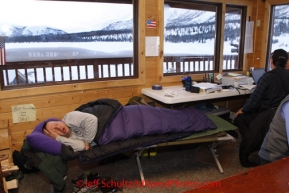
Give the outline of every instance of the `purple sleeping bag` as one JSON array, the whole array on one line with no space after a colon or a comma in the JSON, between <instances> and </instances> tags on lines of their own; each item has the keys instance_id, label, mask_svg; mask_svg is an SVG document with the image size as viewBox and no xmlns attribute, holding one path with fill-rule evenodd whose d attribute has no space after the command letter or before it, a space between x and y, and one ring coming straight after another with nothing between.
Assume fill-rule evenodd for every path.
<instances>
[{"instance_id":1,"label":"purple sleeping bag","mask_svg":"<svg viewBox=\"0 0 289 193\"><path fill-rule=\"evenodd\" d=\"M149 106L135 105L130 106L124 106L117 114L109 125L105 129L103 133L97 141L97 145L104 145L113 142L126 140L132 138L139 138L145 136L164 135L162 134L174 133L189 132L193 133L216 128L215 124L202 112L196 109L192 108L185 108L177 110L168 109L164 108L157 108Z\"/></svg>"},{"instance_id":2,"label":"purple sleeping bag","mask_svg":"<svg viewBox=\"0 0 289 193\"><path fill-rule=\"evenodd\" d=\"M108 157L140 147L151 145L162 142L170 141L185 137L198 132L215 129L216 125L202 112L193 108L184 108L176 110L170 109L139 105L133 105L129 106L124 106L119 109L116 114L111 115L111 119L105 126L101 131L99 128L95 141L98 145L89 150L81 152L74 153L72 149L68 146L66 146L42 133L42 128L45 122L59 120L55 118L48 119L37 125L32 133L26 137L28 145L35 149L35 150L55 155L59 155L66 159L73 159L79 157L80 162L89 162L99 160ZM94 110L92 111L86 111L94 114L99 113L103 115L106 111L101 110L101 112L93 112L99 108L88 108ZM108 111L111 109L108 105Z\"/></svg>"}]
</instances>

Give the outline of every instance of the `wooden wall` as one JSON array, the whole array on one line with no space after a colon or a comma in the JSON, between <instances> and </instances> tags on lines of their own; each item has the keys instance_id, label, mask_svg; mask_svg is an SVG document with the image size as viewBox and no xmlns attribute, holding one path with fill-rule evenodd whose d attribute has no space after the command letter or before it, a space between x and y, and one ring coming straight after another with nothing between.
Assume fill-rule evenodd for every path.
<instances>
[{"instance_id":1,"label":"wooden wall","mask_svg":"<svg viewBox=\"0 0 289 193\"><path fill-rule=\"evenodd\" d=\"M9 129L10 145L12 150L21 148L24 139L27 134L31 133L35 125L47 118L53 117L62 118L64 114L75 109L78 106L84 103L104 97L113 98L119 100L122 104L126 104L129 98L137 95L141 95L141 88L149 87L153 84L172 85L180 85L181 76L167 77L163 77L162 72L163 48L163 10L164 4L163 0L140 0L139 11L140 9L139 20L140 26L138 32L140 36L139 43L139 50L140 78L133 80L127 80L109 81L72 84L33 88L20 89L14 90L0 91L0 120L8 120L9 124ZM234 4L248 5L248 15L250 15L253 21L258 20L262 21L260 27L255 27L254 38L254 54L247 54L244 58L245 66L244 71L248 70L250 66L260 67L264 66L264 60L266 52L266 43L268 23L268 10L270 7L270 2L264 2L261 0L207 0L214 2L221 2L225 7L225 3ZM32 122L28 122L13 124L12 117L11 106L20 105L23 104L33 104L37 112L36 116L37 120ZM145 36L159 36L161 45L159 57L145 57ZM146 19L150 16L156 17L157 23L157 29L146 29ZM203 75L194 75L194 79L201 79Z\"/></svg>"}]
</instances>

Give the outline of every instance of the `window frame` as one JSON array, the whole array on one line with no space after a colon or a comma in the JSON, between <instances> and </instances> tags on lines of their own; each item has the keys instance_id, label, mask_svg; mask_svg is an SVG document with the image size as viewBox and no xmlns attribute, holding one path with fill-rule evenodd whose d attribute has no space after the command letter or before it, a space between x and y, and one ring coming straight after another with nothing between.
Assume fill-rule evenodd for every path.
<instances>
[{"instance_id":1,"label":"window frame","mask_svg":"<svg viewBox=\"0 0 289 193\"><path fill-rule=\"evenodd\" d=\"M171 0L164 0L164 4L169 3L189 3L205 5L208 4L216 6L216 23L215 27L216 31L215 33L216 35L215 39L214 52L214 65L213 70L197 71L186 72L170 73L166 73L162 71L164 77L170 77L178 75L189 74L215 73L217 73L221 71L227 72L234 71L242 71L244 67L244 57L245 55L244 50L245 38L245 34L246 28L241 26L246 26L247 10L248 5L246 4L225 4L225 8L230 7L234 8L238 8L242 10L241 19L240 40L240 44L238 56L238 67L233 69L223 69L221 58L223 58L223 50L219 49L220 48L216 45L222 45L221 41L225 40L222 36L221 38L223 25L222 23L225 18L223 18L223 4L225 3L214 1L215 2L207 1L193 1L183 0L179 1ZM164 58L164 63L165 61L165 56Z\"/></svg>"},{"instance_id":2,"label":"window frame","mask_svg":"<svg viewBox=\"0 0 289 193\"><path fill-rule=\"evenodd\" d=\"M71 68L69 63L75 61L75 59L58 60L44 60L40 61L34 60L35 61L8 62L4 65L0 65L0 70L2 74L0 77L1 90L11 90L16 89L31 88L47 86L72 84L81 83L100 82L113 80L114 81L120 80L120 81L141 79L139 72L140 71L139 64L139 48L138 44L140 36L140 34L136 33L139 29L139 17L138 19L139 11L139 0L123 0L119 1L109 0L109 2L105 0L85 0L84 2L91 2L98 3L96 2L115 3L125 3L132 4L133 10L133 27L132 31L133 35L133 54L132 58L133 66L133 75L131 76L113 77L108 78L104 77L91 79L79 80L59 81L55 82L55 81L41 83L27 84L29 83L23 84L19 84L19 80L17 85L7 86L4 85L4 76L3 70L7 69L10 63L17 66L19 65L19 69L22 69L20 64L27 63L31 65L29 66L33 66L33 64L37 64L42 63L42 66L48 66L55 62L67 62L69 68ZM103 60L103 58L95 58L94 65L99 60ZM77 59L81 61L90 60L92 59ZM75 0L60 0L63 1L73 1L80 2ZM16 69L14 73L19 73ZM111 57L107 59L112 59ZM16 77L19 75L15 75ZM135 81L138 82L140 81Z\"/></svg>"},{"instance_id":3,"label":"window frame","mask_svg":"<svg viewBox=\"0 0 289 193\"><path fill-rule=\"evenodd\" d=\"M238 54L238 65L237 69L223 69L222 67L222 71L226 72L235 71L242 71L244 67L243 60L245 54L244 50L245 46L245 40L246 26L247 8L248 7L240 5L226 4L226 10L227 8L228 7L233 8L237 8L242 10L241 20L240 33L239 51Z\"/></svg>"},{"instance_id":4,"label":"window frame","mask_svg":"<svg viewBox=\"0 0 289 193\"><path fill-rule=\"evenodd\" d=\"M274 23L273 17L275 14L275 7L278 6L282 6L286 5L289 6L289 2L285 3L275 4L271 4L270 8L269 21L269 30L268 37L268 41L266 53L265 69L266 71L270 71L271 69L270 59L271 57L271 52L273 40L273 33L274 27L273 29Z\"/></svg>"}]
</instances>

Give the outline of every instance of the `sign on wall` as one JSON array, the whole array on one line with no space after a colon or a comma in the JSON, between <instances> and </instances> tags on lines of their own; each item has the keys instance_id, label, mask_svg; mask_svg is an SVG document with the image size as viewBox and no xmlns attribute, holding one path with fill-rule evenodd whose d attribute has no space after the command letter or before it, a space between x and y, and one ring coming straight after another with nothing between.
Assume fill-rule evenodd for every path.
<instances>
[{"instance_id":1,"label":"sign on wall","mask_svg":"<svg viewBox=\"0 0 289 193\"><path fill-rule=\"evenodd\" d=\"M147 23L146 21L147 28L156 29L157 25L156 21L154 17L151 16L147 18Z\"/></svg>"},{"instance_id":2,"label":"sign on wall","mask_svg":"<svg viewBox=\"0 0 289 193\"><path fill-rule=\"evenodd\" d=\"M35 121L36 119L36 110L33 104L22 104L24 105L20 105L12 106L12 111L13 123L24 122Z\"/></svg>"},{"instance_id":3,"label":"sign on wall","mask_svg":"<svg viewBox=\"0 0 289 193\"><path fill-rule=\"evenodd\" d=\"M253 53L253 36L254 26L254 22L252 21L247 21L246 24L246 29L245 40L244 53Z\"/></svg>"},{"instance_id":4,"label":"sign on wall","mask_svg":"<svg viewBox=\"0 0 289 193\"><path fill-rule=\"evenodd\" d=\"M160 38L159 36L146 36L145 43L145 55L148 56L158 56L159 54Z\"/></svg>"}]
</instances>

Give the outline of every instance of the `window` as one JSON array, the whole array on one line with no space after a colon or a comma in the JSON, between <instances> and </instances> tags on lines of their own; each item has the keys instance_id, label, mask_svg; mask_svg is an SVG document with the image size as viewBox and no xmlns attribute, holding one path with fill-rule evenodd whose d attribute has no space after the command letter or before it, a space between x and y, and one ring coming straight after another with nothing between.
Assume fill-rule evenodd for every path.
<instances>
[{"instance_id":1,"label":"window","mask_svg":"<svg viewBox=\"0 0 289 193\"><path fill-rule=\"evenodd\" d=\"M270 61L270 55L274 50L279 49L283 49L289 52L289 4L285 5L274 5L271 7L270 24L270 30L268 43L267 64L266 66L267 70L271 70Z\"/></svg>"},{"instance_id":2,"label":"window","mask_svg":"<svg viewBox=\"0 0 289 193\"><path fill-rule=\"evenodd\" d=\"M14 0L1 3L0 22L0 36L5 36L6 64L1 66L2 75L1 80L1 86L5 89L24 87L39 86L77 82L84 82L91 81L125 79L138 77L137 54L137 46L133 45L136 43L137 33L133 33L137 28L137 23L134 23L137 7L136 3L132 4L132 0L112 1L108 1L98 0L97 2L79 1L32 1ZM112 12L112 9L114 14L108 14Z\"/></svg>"},{"instance_id":3,"label":"window","mask_svg":"<svg viewBox=\"0 0 289 193\"><path fill-rule=\"evenodd\" d=\"M228 5L226 7L225 21L224 30L224 41L223 60L223 64L222 68L224 71L227 70L242 70L242 64L244 51L244 42L243 38L244 38L245 27L246 15L246 8L244 7Z\"/></svg>"},{"instance_id":4,"label":"window","mask_svg":"<svg viewBox=\"0 0 289 193\"><path fill-rule=\"evenodd\" d=\"M179 1L165 1L164 16L164 57L163 72L165 76L187 73L218 72L220 66L225 70L240 70L242 67L242 62L243 52L239 51L243 49L242 36L243 36L242 25L243 17L246 17L245 8L231 6L227 6L225 21L225 31L223 56L224 60L222 64L219 64L221 52L220 48L222 20L222 3L196 2L193 3L185 0ZM234 49L230 49L232 45Z\"/></svg>"}]
</instances>

